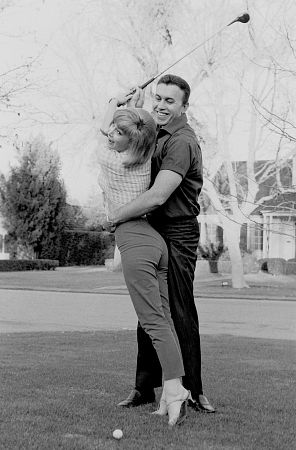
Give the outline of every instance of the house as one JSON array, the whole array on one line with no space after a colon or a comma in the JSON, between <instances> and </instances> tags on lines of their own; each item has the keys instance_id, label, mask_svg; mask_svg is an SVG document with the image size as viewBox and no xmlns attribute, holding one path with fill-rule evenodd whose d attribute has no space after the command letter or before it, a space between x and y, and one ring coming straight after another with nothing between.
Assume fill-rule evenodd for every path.
<instances>
[{"instance_id":1,"label":"house","mask_svg":"<svg viewBox=\"0 0 296 450\"><path fill-rule=\"evenodd\" d=\"M275 161L256 161L254 166L255 170L255 174L260 174L256 180L259 184L259 190L254 201L254 209L250 215L242 224L240 245L242 250L254 254L258 259L263 258L282 258L287 260L296 258L296 157L292 160L287 160L280 168L276 167ZM213 242L219 242L223 241L223 231L219 225L218 217L211 208L208 204L199 217L199 221L201 226L201 243L205 240ZM245 183L247 178L246 161L233 162L234 171L243 189ZM262 198L266 200L261 203Z\"/></svg>"},{"instance_id":2,"label":"house","mask_svg":"<svg viewBox=\"0 0 296 450\"><path fill-rule=\"evenodd\" d=\"M256 242L252 243L252 233L260 244L261 255L259 254L262 258L283 258L287 260L296 258L296 188L294 192L280 193L272 200L268 200L260 207L256 209L251 217L260 223L261 233L249 231L247 235L248 243L249 248L256 247Z\"/></svg>"}]
</instances>

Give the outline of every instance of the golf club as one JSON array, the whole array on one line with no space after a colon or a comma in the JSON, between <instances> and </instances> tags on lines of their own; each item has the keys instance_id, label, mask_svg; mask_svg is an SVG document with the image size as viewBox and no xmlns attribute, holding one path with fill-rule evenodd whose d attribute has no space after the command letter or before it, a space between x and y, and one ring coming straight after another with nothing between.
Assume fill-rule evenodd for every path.
<instances>
[{"instance_id":1,"label":"golf club","mask_svg":"<svg viewBox=\"0 0 296 450\"><path fill-rule=\"evenodd\" d=\"M199 44L187 53L172 64L168 67L150 79L140 86L139 85L140 89L143 89L151 83L157 78L181 61L207 42L220 33L226 28L236 22L247 23L250 19L250 17L248 13L244 13L226 25L222 27L219 31L216 32L201 43Z\"/></svg>"}]
</instances>

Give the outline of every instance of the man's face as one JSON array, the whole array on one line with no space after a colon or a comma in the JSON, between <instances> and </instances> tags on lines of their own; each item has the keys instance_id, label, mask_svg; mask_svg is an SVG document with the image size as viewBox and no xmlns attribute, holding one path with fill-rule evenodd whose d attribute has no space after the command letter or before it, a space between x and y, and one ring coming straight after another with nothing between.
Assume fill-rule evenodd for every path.
<instances>
[{"instance_id":1,"label":"man's face","mask_svg":"<svg viewBox=\"0 0 296 450\"><path fill-rule=\"evenodd\" d=\"M189 104L183 105L184 92L177 86L172 84L168 85L164 84L158 84L156 88L156 92L154 97L152 106L153 110L153 117L156 123L161 126L165 125L169 123L177 117L181 116L182 113L185 113Z\"/></svg>"}]
</instances>

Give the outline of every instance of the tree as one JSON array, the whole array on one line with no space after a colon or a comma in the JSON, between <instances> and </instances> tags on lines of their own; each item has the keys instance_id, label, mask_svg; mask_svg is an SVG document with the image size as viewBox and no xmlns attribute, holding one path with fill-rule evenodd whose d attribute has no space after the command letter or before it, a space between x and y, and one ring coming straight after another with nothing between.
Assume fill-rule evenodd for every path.
<instances>
[{"instance_id":1,"label":"tree","mask_svg":"<svg viewBox=\"0 0 296 450\"><path fill-rule=\"evenodd\" d=\"M34 33L28 33L26 29L22 26L25 22L23 16L23 10L27 6L22 2L17 2L14 0L0 0L0 25L1 29L0 40L0 46L2 57L0 63L0 119L5 118L1 126L1 133L0 138L5 138L9 134L11 126L20 123L28 107L28 98L32 99L33 92L38 90L38 83L34 73L37 69L41 61L41 56L45 49L29 38ZM26 51L18 52L21 45L30 47L26 55ZM40 1L34 0L30 6L38 8ZM10 29L11 17L15 18L13 22L14 29Z\"/></svg>"},{"instance_id":2,"label":"tree","mask_svg":"<svg viewBox=\"0 0 296 450\"><path fill-rule=\"evenodd\" d=\"M210 153L205 151L205 178L204 191L212 205L223 228L232 264L232 279L233 287L240 288L246 286L243 274L243 267L239 243L242 223L253 221L252 214L259 206L276 197L280 193L295 192L295 187L283 186L280 175L283 168L288 167L288 158L296 153L289 143L293 141L292 126L294 113L292 108L295 85L292 74L288 74L284 69L288 52L286 35L281 32L281 25L287 21L287 8L289 1L281 5L281 12L274 4L268 11L268 19L264 22L256 9L255 2L248 2L252 19L248 27L249 35L248 42L242 31L237 43L233 42L234 59L229 52L227 64L218 64L217 58L211 58L211 63L204 67L204 76L197 92L207 98L207 107L203 111L208 123L215 123L216 128L214 140L215 144ZM239 141L237 129L240 123L244 124L246 139ZM235 161L242 159L246 162L244 174L238 172ZM223 52L222 39L219 45L219 51L213 52L221 56ZM244 157L234 155L238 151L244 146ZM269 159L263 164L258 164L259 159ZM240 53L235 52L236 46L240 46ZM295 214L294 207L290 212ZM237 136L234 142L233 135Z\"/></svg>"},{"instance_id":3,"label":"tree","mask_svg":"<svg viewBox=\"0 0 296 450\"><path fill-rule=\"evenodd\" d=\"M216 214L217 224L223 227L232 265L232 284L236 289L247 285L244 278L242 258L239 243L242 224L251 219L252 211L269 198L270 194L258 198L259 188L263 183L268 184L272 174L277 173L284 164L287 130L288 120L293 112L293 101L287 102L288 89L284 89L286 76L282 66L288 53L287 46L294 43L293 28L287 25L285 34L281 33L282 23L289 24L288 17L293 6L291 0L285 0L279 9L277 1L262 3L263 13L261 17L256 1L246 1L246 7L252 19L248 25L236 24L213 39L172 70L188 80L192 88L190 116L193 126L204 142L203 148L205 173L204 192L208 197ZM112 69L117 73L118 81L130 77L131 69L137 68L138 78L142 71L142 78L148 78L182 56L197 43L212 35L238 13L236 2L229 0L217 0L209 5L208 2L154 0L148 4L126 0L116 14L117 24L116 31L106 32L105 39L113 39L112 54ZM247 161L244 186L233 162L238 158ZM286 134L275 135L275 115L286 119L284 130ZM256 171L255 161L263 158L262 152L275 160ZM228 190L222 190L217 180L222 173ZM244 155L237 156L238 147L244 147ZM243 130L244 136L240 143L239 136ZM107 14L114 15L110 8ZM128 5L133 7L126 13ZM98 30L102 37L102 28Z\"/></svg>"},{"instance_id":4,"label":"tree","mask_svg":"<svg viewBox=\"0 0 296 450\"><path fill-rule=\"evenodd\" d=\"M58 257L61 233L64 228L67 217L66 204L66 194L64 186L59 174L60 169L58 155L39 137L30 142L26 142L23 147L19 149L19 165L11 168L8 177L1 176L0 195L1 212L9 235L17 244L27 249L32 248L37 258L50 258L54 259Z\"/></svg>"},{"instance_id":5,"label":"tree","mask_svg":"<svg viewBox=\"0 0 296 450\"><path fill-rule=\"evenodd\" d=\"M281 185L279 173L287 157L295 152L295 54L295 27L292 19L296 8L294 0L261 0L247 0L240 2L250 14L251 20L247 25L237 24L225 29L225 24L242 12L236 0L215 0L211 2L190 0L121 0L109 0L107 9L105 1L78 0L64 5L65 24L52 44L65 64L56 64L53 80L43 88L48 96L45 100L46 113L34 115L35 120L44 125L52 124L64 139L63 152L67 147L69 157L77 162L77 166L88 165L88 172L95 178L95 140L92 131L98 123L107 100L115 89L125 88L131 83L141 83L171 64L209 36L217 36L169 70L187 79L192 88L189 112L192 124L201 139L204 158L204 193L208 198L215 216L216 224L222 226L232 262L234 288L245 286L239 242L241 225L252 218L252 212L273 194L258 197L259 187L270 183L272 172L278 176L274 192L286 192L288 187ZM233 161L245 160L248 168L243 175L236 172L236 166ZM258 160L275 159L258 168L254 162ZM66 50L55 44L68 41ZM76 11L69 21L70 4ZM223 26L223 34L214 34Z\"/></svg>"}]
</instances>

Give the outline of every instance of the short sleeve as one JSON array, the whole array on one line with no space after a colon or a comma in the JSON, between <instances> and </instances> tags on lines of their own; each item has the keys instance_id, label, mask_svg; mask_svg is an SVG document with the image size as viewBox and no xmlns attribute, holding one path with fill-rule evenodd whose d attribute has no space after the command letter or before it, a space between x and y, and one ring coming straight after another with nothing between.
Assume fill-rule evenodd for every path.
<instances>
[{"instance_id":1,"label":"short sleeve","mask_svg":"<svg viewBox=\"0 0 296 450\"><path fill-rule=\"evenodd\" d=\"M170 170L179 174L184 178L190 166L192 157L191 159L192 150L190 142L183 136L179 136L174 139L170 139L169 144L167 147L166 152L162 160L160 170Z\"/></svg>"}]
</instances>

